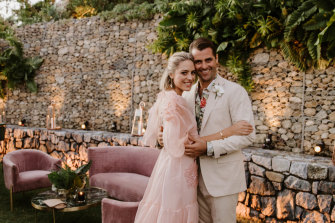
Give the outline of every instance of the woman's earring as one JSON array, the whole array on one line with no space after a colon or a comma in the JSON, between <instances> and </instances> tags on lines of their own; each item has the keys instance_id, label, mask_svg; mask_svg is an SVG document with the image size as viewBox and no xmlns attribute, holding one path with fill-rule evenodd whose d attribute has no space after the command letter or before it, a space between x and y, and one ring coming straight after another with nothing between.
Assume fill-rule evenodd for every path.
<instances>
[{"instance_id":1,"label":"woman's earring","mask_svg":"<svg viewBox=\"0 0 335 223\"><path fill-rule=\"evenodd\" d=\"M170 87L173 88L174 86L173 80L174 79L170 78Z\"/></svg>"}]
</instances>

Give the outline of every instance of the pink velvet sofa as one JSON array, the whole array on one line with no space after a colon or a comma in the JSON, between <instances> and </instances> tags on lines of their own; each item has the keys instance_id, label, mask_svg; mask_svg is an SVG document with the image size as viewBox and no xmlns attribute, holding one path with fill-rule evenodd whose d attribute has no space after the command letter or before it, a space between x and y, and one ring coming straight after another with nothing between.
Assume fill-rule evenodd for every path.
<instances>
[{"instance_id":1,"label":"pink velvet sofa","mask_svg":"<svg viewBox=\"0 0 335 223\"><path fill-rule=\"evenodd\" d=\"M139 202L142 198L152 171L159 154L159 150L158 149L146 147L117 146L115 147L92 147L88 149L88 160L93 161L89 172L90 186L100 187L101 188L106 189L110 198L103 199L102 204L102 223L133 223Z\"/></svg>"},{"instance_id":2,"label":"pink velvet sofa","mask_svg":"<svg viewBox=\"0 0 335 223\"><path fill-rule=\"evenodd\" d=\"M13 193L18 192L32 190L42 188L50 187L51 185L47 175L53 170L57 170L58 166L56 165L61 165L61 160L54 158L46 153L38 150L28 149L24 149L20 150L14 151L5 155L3 159L3 163L4 179L6 188L10 190L10 202L11 210L13 210Z\"/></svg>"}]
</instances>

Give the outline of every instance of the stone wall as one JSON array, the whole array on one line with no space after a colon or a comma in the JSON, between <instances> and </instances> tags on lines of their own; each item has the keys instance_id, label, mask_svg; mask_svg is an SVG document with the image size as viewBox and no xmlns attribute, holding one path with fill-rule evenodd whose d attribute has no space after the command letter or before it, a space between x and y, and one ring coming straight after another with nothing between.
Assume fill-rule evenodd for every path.
<instances>
[{"instance_id":1,"label":"stone wall","mask_svg":"<svg viewBox=\"0 0 335 223\"><path fill-rule=\"evenodd\" d=\"M133 112L141 100L147 102L147 107L151 106L155 99L158 91L158 84L159 76L165 63L161 55L155 55L147 48L156 36L154 32L156 20L149 22L132 22L124 23L101 20L98 16L79 20L65 20L52 23L35 24L17 29L16 33L24 44L24 49L27 54L33 56L39 55L45 60L35 80L38 85L38 94L28 93L24 88L10 91L6 99L7 109L7 119L10 124L17 124L20 119L26 119L29 126L45 127L47 108L53 100L56 104L58 112L58 120L63 128L79 129L82 123L88 121L91 129L111 131L113 122L117 122L118 130L122 132L129 132Z\"/></svg>"},{"instance_id":2,"label":"stone wall","mask_svg":"<svg viewBox=\"0 0 335 223\"><path fill-rule=\"evenodd\" d=\"M1 163L4 155L12 151L23 149L37 149L47 153L56 158L61 159L71 167L77 167L83 164L82 163L87 161L87 147L116 146L138 145L139 137L133 137L129 134L121 133L115 133L103 131L92 131L68 129L56 130L50 130L43 128L32 128L8 125L5 132L5 140L1 141L0 150L0 159Z\"/></svg>"},{"instance_id":3,"label":"stone wall","mask_svg":"<svg viewBox=\"0 0 335 223\"><path fill-rule=\"evenodd\" d=\"M255 86L251 96L253 103L253 108L257 133L257 138L256 143L264 142L267 133L272 131L276 148L296 152L308 153L313 154L313 149L314 145L323 140L326 145L325 155L329 155L333 150L333 146L335 143L335 67L330 67L324 70L310 70L306 72L300 72L291 64L284 60L283 56L278 51L272 50L270 51L262 48L255 51L250 59Z\"/></svg>"},{"instance_id":4,"label":"stone wall","mask_svg":"<svg viewBox=\"0 0 335 223\"><path fill-rule=\"evenodd\" d=\"M258 220L260 219L266 222L302 222L306 223L315 222L335 222L335 167L329 158L298 154L290 152L265 150L261 149L244 149L246 174L248 187L247 191L239 194L237 210L238 215L243 218Z\"/></svg>"},{"instance_id":5,"label":"stone wall","mask_svg":"<svg viewBox=\"0 0 335 223\"><path fill-rule=\"evenodd\" d=\"M152 21L142 22L137 21L124 23L101 20L98 16L79 20L65 20L52 23L36 24L17 29L17 34L24 44L24 50L29 55L40 55L45 61L38 73L36 80L39 90L37 94L30 93L22 88L9 92L6 99L8 124L17 124L23 117L27 120L28 126L45 127L46 111L52 100L56 102L59 110L59 120L63 128L78 129L83 122L88 121L92 130L112 131L112 122L117 122L118 132L130 132L131 122L135 109L142 100L148 104L146 108L150 108L156 97L160 78L166 63L164 56L151 53L148 47L156 37L155 28L158 18ZM311 70L305 73L299 71L291 64L286 61L278 50L256 49L250 58L254 83L254 91L250 94L252 101L255 120L257 137L254 146L261 146L269 132L273 133L274 144L277 149L302 153L313 154L313 146L322 139L327 144L323 155L329 156L335 143L335 67L330 67L322 71ZM226 78L235 81L234 76L221 67L220 74Z\"/></svg>"},{"instance_id":6,"label":"stone wall","mask_svg":"<svg viewBox=\"0 0 335 223\"><path fill-rule=\"evenodd\" d=\"M282 151L275 151L252 148L242 150L245 156L245 167L248 187L247 191L240 193L237 209L237 214L240 218L249 219L246 221L283 222L319 222L335 222L335 166L332 165L330 158L305 155ZM138 145L140 139L137 137L132 137L128 134L106 132L104 131L88 131L64 129L57 131L49 130L41 128L32 128L12 126L7 126L5 140L1 142L0 151L0 162L5 154L14 150L30 148L42 150L54 157L63 159L70 166L77 167L87 160L87 147L115 145Z\"/></svg>"}]
</instances>

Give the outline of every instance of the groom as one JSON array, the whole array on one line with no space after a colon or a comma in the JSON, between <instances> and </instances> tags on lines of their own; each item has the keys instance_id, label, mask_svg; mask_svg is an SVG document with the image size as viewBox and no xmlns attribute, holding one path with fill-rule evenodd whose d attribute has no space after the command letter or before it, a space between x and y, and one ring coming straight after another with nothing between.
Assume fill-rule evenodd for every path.
<instances>
[{"instance_id":1,"label":"groom","mask_svg":"<svg viewBox=\"0 0 335 223\"><path fill-rule=\"evenodd\" d=\"M246 189L245 171L243 161L243 156L241 149L252 144L256 134L254 132L247 136L232 136L224 139L207 142L200 140L191 145L186 145L185 154L192 157L198 157L200 166L198 194L199 212L199 223L231 223L236 222L236 207L238 199L238 193ZM195 115L197 122L199 135L202 136L210 135L230 126L236 122L241 120L245 120L254 126L254 122L251 104L247 92L239 85L223 78L217 74L218 57L215 45L210 40L203 38L198 38L191 43L189 50L194 59L195 68L198 74L199 80L188 93L185 91L183 95Z\"/></svg>"}]
</instances>

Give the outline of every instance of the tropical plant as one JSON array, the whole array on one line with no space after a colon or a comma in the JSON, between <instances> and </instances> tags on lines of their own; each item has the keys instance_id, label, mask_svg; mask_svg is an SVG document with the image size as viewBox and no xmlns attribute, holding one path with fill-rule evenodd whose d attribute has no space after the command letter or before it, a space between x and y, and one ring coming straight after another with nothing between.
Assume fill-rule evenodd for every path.
<instances>
[{"instance_id":1,"label":"tropical plant","mask_svg":"<svg viewBox=\"0 0 335 223\"><path fill-rule=\"evenodd\" d=\"M86 180L86 173L89 169L91 165L91 161L81 166L75 170L72 170L68 165L64 164L65 168L60 167L60 169L49 174L48 173L48 177L51 183L58 189L64 189L73 191L78 188L82 188L85 184Z\"/></svg>"},{"instance_id":2,"label":"tropical plant","mask_svg":"<svg viewBox=\"0 0 335 223\"><path fill-rule=\"evenodd\" d=\"M284 35L284 40L281 45L281 47L286 57L302 70L305 70L309 67L315 67L323 69L329 65L334 60L335 54L335 0L307 0L300 5L289 17L286 24Z\"/></svg>"},{"instance_id":3,"label":"tropical plant","mask_svg":"<svg viewBox=\"0 0 335 223\"><path fill-rule=\"evenodd\" d=\"M13 89L23 84L32 92L37 92L37 86L33 78L36 76L36 71L42 64L44 60L39 57L25 57L23 50L22 43L15 37L14 32L9 26L4 23L4 21L0 21L0 40L2 39L6 43L4 47L0 48L0 97L4 98L6 87Z\"/></svg>"},{"instance_id":4,"label":"tropical plant","mask_svg":"<svg viewBox=\"0 0 335 223\"><path fill-rule=\"evenodd\" d=\"M238 80L249 92L252 88L251 69L248 60L250 54L255 48L264 46L268 48L279 47L288 61L292 61L300 70L305 70L310 67L324 68L333 62L335 54L335 0L289 0L285 1L279 0L183 0L179 1L171 0L69 0L66 12L60 16L53 7L54 0L44 0L40 5L28 6L28 0L21 0L26 6L21 13L21 20L34 21L57 19L63 16L70 16L78 18L95 15L99 13L102 18L107 19L113 18L123 21L135 19L152 19L157 12L165 15L157 28L158 38L150 47L154 52L160 52L169 55L177 51L188 50L189 44L198 37L205 37L210 39L218 45L217 52L221 63L237 76Z\"/></svg>"},{"instance_id":5,"label":"tropical plant","mask_svg":"<svg viewBox=\"0 0 335 223\"><path fill-rule=\"evenodd\" d=\"M287 59L293 62L298 68L305 70L309 67L316 67L323 68L333 61L335 53L335 23L334 0L300 0L296 1L266 0L251 1L247 0L214 0L200 1L196 0L190 1L186 0L170 2L166 0L163 9L165 14L157 29L158 33L158 38L151 47L154 52L160 52L170 55L176 51L187 50L189 45L195 38L204 37L211 39L218 46L217 51L221 63L237 76L240 83L249 91L253 88L250 67L247 61L252 50L261 46L265 46L269 48L280 47Z\"/></svg>"}]
</instances>

